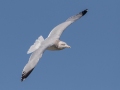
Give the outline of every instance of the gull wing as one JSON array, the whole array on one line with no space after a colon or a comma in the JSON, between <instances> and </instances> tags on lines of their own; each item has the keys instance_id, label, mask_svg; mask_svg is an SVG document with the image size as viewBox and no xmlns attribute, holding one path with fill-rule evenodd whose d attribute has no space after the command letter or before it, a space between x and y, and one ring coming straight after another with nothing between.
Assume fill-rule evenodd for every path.
<instances>
[{"instance_id":1,"label":"gull wing","mask_svg":"<svg viewBox=\"0 0 120 90\"><path fill-rule=\"evenodd\" d=\"M27 64L25 66L22 72L22 74L21 81L25 80L24 79L28 77L35 67L39 61L42 56L42 55L46 49L47 47L52 46L55 41L54 40L50 40L48 37L47 39L43 41L39 48L32 53Z\"/></svg>"},{"instance_id":2,"label":"gull wing","mask_svg":"<svg viewBox=\"0 0 120 90\"><path fill-rule=\"evenodd\" d=\"M37 64L39 60L42 56L42 53L36 56L34 56L35 54L36 50L35 52L33 52L29 60L29 61L25 66L22 72L22 74L21 81L22 81L28 77L33 70ZM34 58L34 59L32 58L35 57ZM32 59L34 60L30 60Z\"/></svg>"},{"instance_id":3,"label":"gull wing","mask_svg":"<svg viewBox=\"0 0 120 90\"><path fill-rule=\"evenodd\" d=\"M48 36L49 37L56 39L59 39L63 31L71 24L86 14L88 10L87 9L81 12L76 15L69 18L64 22L60 24L54 28L53 29Z\"/></svg>"},{"instance_id":4,"label":"gull wing","mask_svg":"<svg viewBox=\"0 0 120 90\"><path fill-rule=\"evenodd\" d=\"M41 44L44 40L44 39L41 35L35 42L34 44L30 46L29 51L28 49L27 54L29 54L33 52L39 48Z\"/></svg>"}]
</instances>

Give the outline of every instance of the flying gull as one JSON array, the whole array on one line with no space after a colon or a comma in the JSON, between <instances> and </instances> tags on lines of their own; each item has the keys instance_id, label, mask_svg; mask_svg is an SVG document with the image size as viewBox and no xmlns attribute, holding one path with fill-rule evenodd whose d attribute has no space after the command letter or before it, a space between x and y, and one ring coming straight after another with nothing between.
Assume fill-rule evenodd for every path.
<instances>
[{"instance_id":1,"label":"flying gull","mask_svg":"<svg viewBox=\"0 0 120 90\"><path fill-rule=\"evenodd\" d=\"M62 33L68 26L74 22L79 19L86 14L88 10L87 9L81 12L76 15L73 16L69 18L64 22L58 25L54 28L53 29L50 33L46 39L45 39L41 36L36 40L34 44L30 47L27 53L28 54L32 53L27 64L25 66L22 72L22 74L21 81L25 80L30 74L33 70L39 61L39 60L42 56L42 54L43 54L45 50L54 50L52 51L57 50L61 50L66 48L70 48L69 44L68 46L67 43L60 40L60 37Z\"/></svg>"}]
</instances>

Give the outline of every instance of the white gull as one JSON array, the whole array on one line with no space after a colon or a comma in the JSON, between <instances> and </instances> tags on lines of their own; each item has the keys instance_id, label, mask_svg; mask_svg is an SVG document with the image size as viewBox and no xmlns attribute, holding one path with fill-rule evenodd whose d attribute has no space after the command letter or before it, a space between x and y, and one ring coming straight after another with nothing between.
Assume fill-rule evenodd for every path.
<instances>
[{"instance_id":1,"label":"white gull","mask_svg":"<svg viewBox=\"0 0 120 90\"><path fill-rule=\"evenodd\" d=\"M29 49L27 53L27 54L32 53L27 64L25 66L22 72L22 74L21 81L22 81L29 76L29 75L33 70L39 61L39 60L42 56L42 54L43 54L45 50L61 50L66 48L70 48L70 46L66 43L60 40L60 37L64 30L71 24L86 14L88 10L87 9L81 12L76 15L73 16L69 18L64 22L58 25L54 28L53 29L45 40L44 39L41 35Z\"/></svg>"}]
</instances>

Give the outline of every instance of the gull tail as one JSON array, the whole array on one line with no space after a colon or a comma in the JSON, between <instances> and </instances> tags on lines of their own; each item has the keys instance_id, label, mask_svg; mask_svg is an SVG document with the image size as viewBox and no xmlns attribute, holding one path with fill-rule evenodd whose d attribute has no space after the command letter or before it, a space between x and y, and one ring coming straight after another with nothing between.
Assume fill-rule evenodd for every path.
<instances>
[{"instance_id":1,"label":"gull tail","mask_svg":"<svg viewBox=\"0 0 120 90\"><path fill-rule=\"evenodd\" d=\"M27 54L33 53L35 51L41 46L41 44L44 40L44 39L41 35L35 42L34 44L30 46L29 51L28 49Z\"/></svg>"}]
</instances>

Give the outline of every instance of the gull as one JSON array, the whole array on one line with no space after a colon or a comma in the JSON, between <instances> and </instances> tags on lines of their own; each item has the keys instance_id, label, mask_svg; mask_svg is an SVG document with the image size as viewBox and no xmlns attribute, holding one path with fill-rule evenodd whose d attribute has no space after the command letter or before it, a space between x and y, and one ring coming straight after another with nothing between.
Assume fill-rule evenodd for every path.
<instances>
[{"instance_id":1,"label":"gull","mask_svg":"<svg viewBox=\"0 0 120 90\"><path fill-rule=\"evenodd\" d=\"M50 50L54 51L58 50L62 50L66 48L70 48L70 46L65 42L60 40L60 37L64 30L71 24L82 17L83 16L88 12L88 9L86 9L81 12L69 18L64 22L58 25L54 28L52 30L46 39L45 39L41 36L37 39L33 45L31 46L27 52L27 54L28 54L32 53L29 59L29 60L23 69L22 74L21 81L25 80L30 74L33 70L39 61L42 56L42 54L43 54L45 50Z\"/></svg>"}]
</instances>

